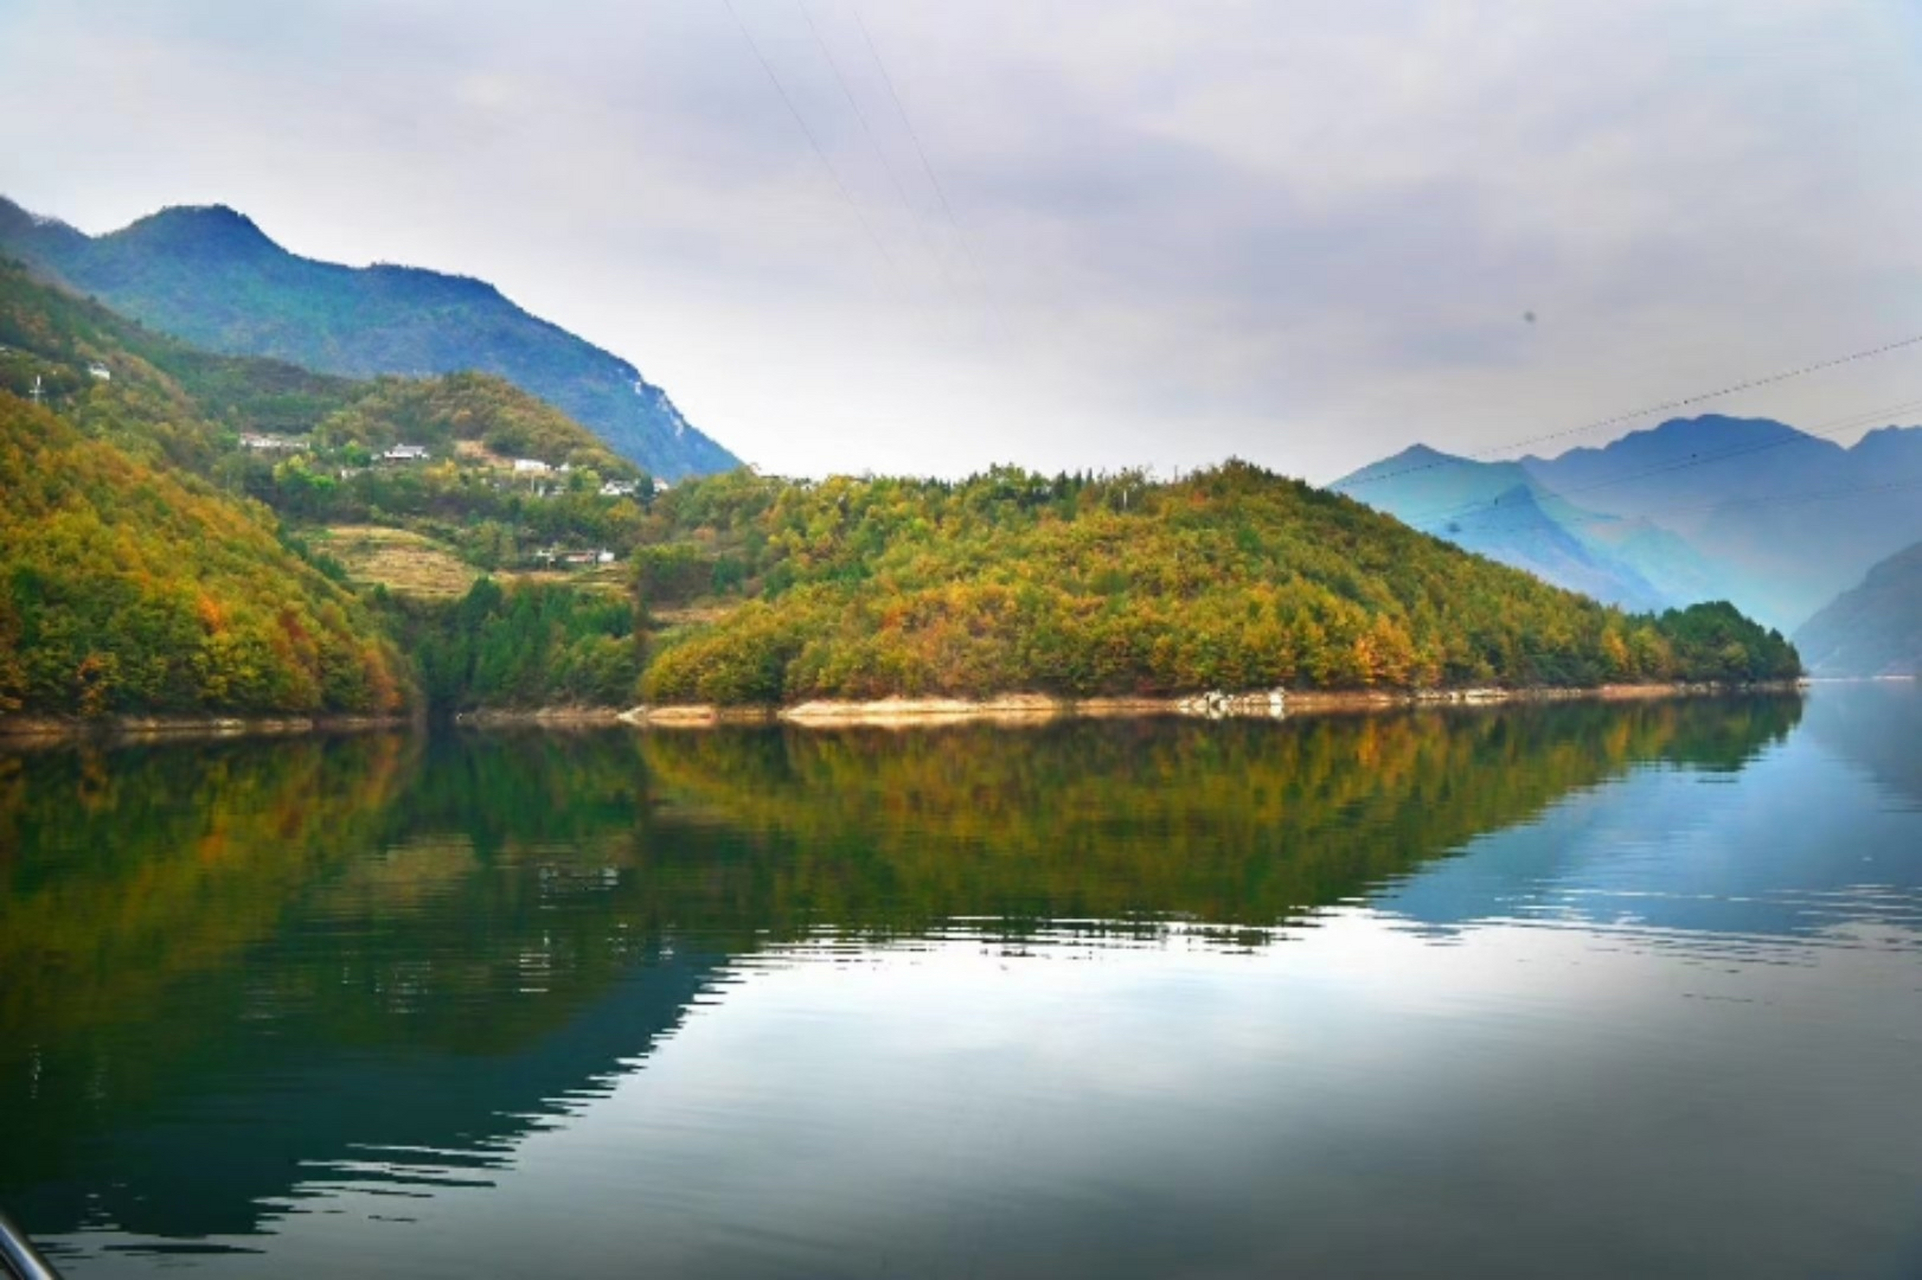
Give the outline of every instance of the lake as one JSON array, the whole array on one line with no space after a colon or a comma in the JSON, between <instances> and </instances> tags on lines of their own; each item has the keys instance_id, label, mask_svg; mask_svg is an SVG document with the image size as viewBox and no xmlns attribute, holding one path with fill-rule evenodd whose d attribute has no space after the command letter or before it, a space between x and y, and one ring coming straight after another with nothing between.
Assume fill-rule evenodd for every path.
<instances>
[{"instance_id":1,"label":"lake","mask_svg":"<svg viewBox=\"0 0 1922 1280\"><path fill-rule=\"evenodd\" d=\"M71 1275L1031 1276L1452 1275L1911 1277L1922 1273L1922 695L1897 684L1819 687L1807 697L1566 704L1252 722L1130 721L892 731L508 732L55 749L0 755L0 1202Z\"/></svg>"}]
</instances>

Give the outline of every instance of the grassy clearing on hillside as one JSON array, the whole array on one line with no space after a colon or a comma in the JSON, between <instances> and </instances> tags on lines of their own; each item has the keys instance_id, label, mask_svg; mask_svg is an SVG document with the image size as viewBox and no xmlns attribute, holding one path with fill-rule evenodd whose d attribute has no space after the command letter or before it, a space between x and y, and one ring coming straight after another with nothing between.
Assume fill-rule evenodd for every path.
<instances>
[{"instance_id":1,"label":"grassy clearing on hillside","mask_svg":"<svg viewBox=\"0 0 1922 1280\"><path fill-rule=\"evenodd\" d=\"M460 559L455 550L415 530L373 525L334 525L312 533L313 549L340 561L356 585L380 585L394 593L424 600L445 600L463 597L484 572ZM596 593L625 593L629 588L626 566L617 563L579 569L497 570L485 574L504 585L516 583L558 585Z\"/></svg>"},{"instance_id":2,"label":"grassy clearing on hillside","mask_svg":"<svg viewBox=\"0 0 1922 1280\"><path fill-rule=\"evenodd\" d=\"M556 585L563 584L577 590L606 594L627 594L632 588L627 565L618 562L610 565L597 565L583 569L537 570L517 572L496 572L489 575L503 582Z\"/></svg>"},{"instance_id":3,"label":"grassy clearing on hillside","mask_svg":"<svg viewBox=\"0 0 1922 1280\"><path fill-rule=\"evenodd\" d=\"M356 583L381 585L395 593L427 599L454 599L465 594L480 576L480 570L463 562L450 550L411 530L365 525L339 525L315 533L314 549L339 560Z\"/></svg>"}]
</instances>

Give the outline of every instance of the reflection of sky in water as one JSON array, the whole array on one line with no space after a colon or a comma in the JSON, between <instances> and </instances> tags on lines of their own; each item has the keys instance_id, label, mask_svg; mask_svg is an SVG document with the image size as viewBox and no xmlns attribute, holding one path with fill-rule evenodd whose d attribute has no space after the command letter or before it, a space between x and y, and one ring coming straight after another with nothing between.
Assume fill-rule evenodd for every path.
<instances>
[{"instance_id":1,"label":"reflection of sky in water","mask_svg":"<svg viewBox=\"0 0 1922 1280\"><path fill-rule=\"evenodd\" d=\"M1369 909L1340 909L1282 945L1244 954L1172 935L1161 944L1091 948L1082 937L1028 943L1021 957L970 936L896 947L788 947L734 967L671 1037L598 1096L524 1138L479 1187L366 1188L340 1169L316 1170L291 1214L272 1224L276 1270L322 1272L347 1233L405 1274L459 1275L479 1250L506 1274L895 1275L1061 1275L1268 1274L1288 1266L1381 1274L1832 1274L1836 1258L1859 1260L1841 1274L1900 1275L1915 1261L1916 1107L1911 1086L1922 1060L1913 956L1828 947L1794 965L1694 964L1596 932L1491 922L1442 947Z\"/></svg>"},{"instance_id":2,"label":"reflection of sky in water","mask_svg":"<svg viewBox=\"0 0 1922 1280\"><path fill-rule=\"evenodd\" d=\"M1691 945L1712 950L1740 949L1771 937L1818 935L1852 923L1913 931L1922 926L1922 850L1916 805L1803 732L1764 752L1737 774L1650 766L1603 788L1569 797L1533 824L1476 838L1459 858L1440 861L1372 899L1372 906L1443 934L1491 919L1526 918L1657 934L1673 931L1697 935ZM1818 727L1825 710L1819 696L1809 708L1810 727Z\"/></svg>"},{"instance_id":3,"label":"reflection of sky in water","mask_svg":"<svg viewBox=\"0 0 1922 1280\"><path fill-rule=\"evenodd\" d=\"M762 1276L1569 1275L1915 1276L1922 1262L1922 807L1824 735L1820 696L1801 729L1733 773L1643 765L1355 902L1272 931L1060 922L1009 944L992 921L962 922L888 946L822 934L719 963L659 954L537 1046L474 1068L539 1076L544 1060L606 1062L598 1076L544 1085L545 1109L456 1149L409 1146L404 1115L379 1129L393 1138L309 1159L257 1233L204 1243L272 1254L193 1256L202 1275L331 1275L344 1257L375 1258L382 1273L427 1276L497 1274ZM141 1241L106 1232L55 1242L85 1248L76 1276L150 1271ZM391 1061L354 1086L337 1062L314 1088L376 1108ZM305 1081L283 1080L285 1108L298 1109ZM203 1106L176 1123L221 1123Z\"/></svg>"}]
</instances>

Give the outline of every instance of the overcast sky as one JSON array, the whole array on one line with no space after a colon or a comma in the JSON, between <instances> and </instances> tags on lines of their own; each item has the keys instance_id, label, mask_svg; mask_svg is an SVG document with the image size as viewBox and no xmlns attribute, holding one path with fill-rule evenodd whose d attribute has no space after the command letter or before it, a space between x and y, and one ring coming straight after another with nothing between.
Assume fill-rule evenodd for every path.
<instances>
[{"instance_id":1,"label":"overcast sky","mask_svg":"<svg viewBox=\"0 0 1922 1280\"><path fill-rule=\"evenodd\" d=\"M771 472L962 472L1000 460L1042 468L1198 465L1234 454L1323 482L1413 441L1476 452L1922 331L1922 7L1909 0L1618 0L1476 5L1369 0L549 0L539 5L488 0L0 0L0 193L97 233L167 204L228 202L296 253L346 262L398 261L487 278L520 304L632 360L714 438ZM1856 414L1922 422L1922 349L1713 404L1826 429ZM1595 442L1653 418L1558 442Z\"/></svg>"}]
</instances>

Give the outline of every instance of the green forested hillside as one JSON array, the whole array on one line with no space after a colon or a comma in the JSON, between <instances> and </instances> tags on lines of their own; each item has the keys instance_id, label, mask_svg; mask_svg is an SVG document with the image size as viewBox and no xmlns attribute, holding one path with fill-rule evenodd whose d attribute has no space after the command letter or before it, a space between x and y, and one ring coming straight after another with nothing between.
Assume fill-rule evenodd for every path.
<instances>
[{"instance_id":1,"label":"green forested hillside","mask_svg":"<svg viewBox=\"0 0 1922 1280\"><path fill-rule=\"evenodd\" d=\"M0 560L0 710L78 713L392 711L420 685L435 706L587 699L623 703L633 696L632 608L626 594L485 584L495 603L471 619L422 602L382 597L372 609L355 598L339 565L306 550L339 546L326 527L343 523L398 529L484 569L533 563L534 548L632 544L651 482L571 419L491 375L352 382L269 360L206 355L0 263L0 404L8 414ZM388 464L377 455L401 442L424 447L426 459ZM522 480L505 464L521 457L557 468ZM504 639L525 649L506 667L497 658ZM602 482L624 483L634 496L607 497ZM522 624L530 609L542 625L539 636ZM485 649L490 661L469 665L466 653ZM388 636L409 641L404 657Z\"/></svg>"},{"instance_id":2,"label":"green forested hillside","mask_svg":"<svg viewBox=\"0 0 1922 1280\"><path fill-rule=\"evenodd\" d=\"M1005 468L961 482L901 479L774 480L739 471L661 492L564 415L486 374L349 382L270 361L205 355L0 264L0 383L13 413L62 426L57 434L17 431L21 485L52 485L71 453L89 476L90 525L69 557L49 501L17 506L15 611L55 601L67 622L24 629L15 699L43 709L298 708L392 705L413 676L435 708L629 700L636 682L656 702L774 703L808 698L1033 691L1075 696L1286 687L1415 689L1476 684L1583 686L1614 680L1763 680L1796 674L1794 650L1722 604L1653 616L1627 615L1446 545L1349 500L1236 462L1168 484L1137 475L1044 477ZM409 656L363 650L358 685L336 639L373 634L344 589L351 548L361 585L389 584L370 610ZM183 623L190 613L207 633L254 656L243 669ZM178 581L207 582L213 606L186 611ZM166 601L146 631L128 621L151 589ZM624 560L636 596L593 590ZM208 530L206 548L163 554L199 528ZM259 589L227 599L216 587L253 578ZM117 537L139 546L139 555L98 552ZM90 633L117 637L95 663ZM383 457L397 444L416 445L426 457ZM45 413L18 400L37 391Z\"/></svg>"},{"instance_id":3,"label":"green forested hillside","mask_svg":"<svg viewBox=\"0 0 1922 1280\"><path fill-rule=\"evenodd\" d=\"M1720 604L1652 616L1627 615L1446 545L1347 499L1236 462L1168 484L1137 476L1048 478L1005 469L961 483L880 479L794 484L738 475L681 486L654 502L635 570L643 608L689 620L661 635L642 684L653 701L769 702L898 694L978 695L1020 689L1081 696L1289 686L1406 689L1473 684L1580 686L1612 681L1781 679L1800 670L1792 647Z\"/></svg>"},{"instance_id":4,"label":"green forested hillside","mask_svg":"<svg viewBox=\"0 0 1922 1280\"><path fill-rule=\"evenodd\" d=\"M393 713L407 704L411 684L399 656L359 602L279 543L268 517L101 441L87 439L72 424L10 396L0 395L0 633L0 710L82 715L130 711L280 713L338 712Z\"/></svg>"},{"instance_id":5,"label":"green forested hillside","mask_svg":"<svg viewBox=\"0 0 1922 1280\"><path fill-rule=\"evenodd\" d=\"M427 705L438 713L488 708L534 708L564 704L603 707L628 705L633 700L639 667L634 610L627 596L577 590L566 585L533 583L505 587L485 576L459 601L389 600L386 609L388 625L415 663Z\"/></svg>"},{"instance_id":6,"label":"green forested hillside","mask_svg":"<svg viewBox=\"0 0 1922 1280\"><path fill-rule=\"evenodd\" d=\"M228 492L258 499L299 524L376 522L418 528L487 570L515 566L546 545L596 546L631 542L639 513L636 503L599 492L607 480L650 492L653 483L574 420L492 375L466 373L426 379L381 378L367 383L319 375L274 360L209 355L31 277L20 265L0 259L0 391L26 398L38 382L43 402L96 437L152 463L166 463L211 480ZM384 463L379 454L400 443L423 446L427 457L403 463ZM533 459L557 470L529 478L511 472L513 458Z\"/></svg>"},{"instance_id":7,"label":"green forested hillside","mask_svg":"<svg viewBox=\"0 0 1922 1280\"><path fill-rule=\"evenodd\" d=\"M167 439L171 461L203 471L243 433L301 436L320 430L320 447L377 449L403 442L425 444L444 457L462 440L483 444L497 454L594 467L611 476L638 476L640 472L579 423L497 376L468 372L429 378L380 377L365 382L320 374L278 360L214 355L146 328L107 308L35 278L20 264L0 257L0 389L25 397L39 375L47 405L67 412L127 417L137 439ZM182 418L186 437L175 441L162 429L170 418Z\"/></svg>"},{"instance_id":8,"label":"green forested hillside","mask_svg":"<svg viewBox=\"0 0 1922 1280\"><path fill-rule=\"evenodd\" d=\"M0 252L12 253L131 316L212 352L270 357L353 379L482 370L506 380L592 427L620 456L668 478L726 470L738 464L731 454L687 423L662 389L646 381L632 364L524 311L483 281L387 264L356 268L298 257L273 242L246 216L221 206L168 208L112 233L93 238L54 220L35 217L0 197Z\"/></svg>"}]
</instances>

